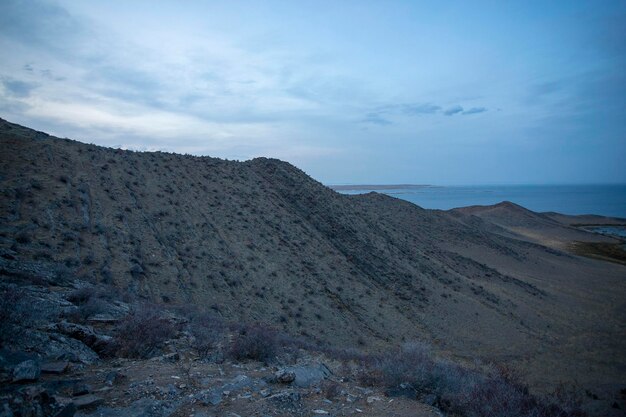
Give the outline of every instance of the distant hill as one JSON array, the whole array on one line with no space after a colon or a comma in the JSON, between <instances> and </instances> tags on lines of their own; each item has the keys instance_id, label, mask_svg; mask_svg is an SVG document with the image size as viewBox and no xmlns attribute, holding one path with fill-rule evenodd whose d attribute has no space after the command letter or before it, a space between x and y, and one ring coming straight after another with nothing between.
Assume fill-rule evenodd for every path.
<instances>
[{"instance_id":1,"label":"distant hill","mask_svg":"<svg viewBox=\"0 0 626 417\"><path fill-rule=\"evenodd\" d=\"M208 306L227 319L263 322L332 346L358 345L372 350L422 338L457 356L501 359L524 366L538 388L561 379L614 384L620 377L609 358L619 358L626 349L625 341L615 337L615 327L624 324L625 313L618 305L626 293L623 266L581 258L529 237L530 233L574 233L592 240L600 237L570 228L549 215L535 213L508 202L485 208L472 207L448 212L423 209L411 203L380 194L342 195L316 181L291 164L267 157L241 162L157 152L136 152L110 149L57 138L0 119L0 190L0 271L6 275L18 269L49 265L62 266L68 273L92 282L104 282L162 304L197 303ZM593 364L593 371L580 370L579 362ZM551 363L549 376L540 371Z\"/></svg>"}]
</instances>

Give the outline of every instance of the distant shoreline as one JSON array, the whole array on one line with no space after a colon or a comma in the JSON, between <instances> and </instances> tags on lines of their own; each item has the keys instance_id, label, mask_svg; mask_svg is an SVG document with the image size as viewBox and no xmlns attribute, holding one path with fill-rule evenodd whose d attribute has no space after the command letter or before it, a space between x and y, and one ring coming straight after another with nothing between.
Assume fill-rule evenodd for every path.
<instances>
[{"instance_id":1,"label":"distant shoreline","mask_svg":"<svg viewBox=\"0 0 626 417\"><path fill-rule=\"evenodd\" d=\"M337 191L351 191L374 190L391 190L412 189L427 188L434 187L433 185L407 184L389 184L379 185L360 184L356 185L326 185L330 188Z\"/></svg>"}]
</instances>

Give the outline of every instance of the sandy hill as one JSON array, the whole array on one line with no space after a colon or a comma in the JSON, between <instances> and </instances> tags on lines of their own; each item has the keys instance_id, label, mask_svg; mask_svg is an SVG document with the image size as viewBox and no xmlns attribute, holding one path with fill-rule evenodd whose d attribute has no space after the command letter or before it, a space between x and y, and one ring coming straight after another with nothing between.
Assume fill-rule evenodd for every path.
<instances>
[{"instance_id":1,"label":"sandy hill","mask_svg":"<svg viewBox=\"0 0 626 417\"><path fill-rule=\"evenodd\" d=\"M231 320L263 322L326 344L379 349L413 339L428 340L442 350L461 357L505 360L524 368L537 390L563 380L578 380L587 386L601 384L611 390L623 382L626 340L615 336L624 330L626 283L624 266L578 257L541 244L545 233L577 233L594 240L597 236L572 229L545 215L534 213L510 203L450 212L426 210L407 202L376 193L353 196L343 195L327 188L287 162L263 158L240 162L156 152L146 153L109 149L54 137L0 120L0 190L0 271L4 274L36 274L50 267L89 281L111 284L148 299L166 304L201 303Z\"/></svg>"},{"instance_id":2,"label":"sandy hill","mask_svg":"<svg viewBox=\"0 0 626 417\"><path fill-rule=\"evenodd\" d=\"M598 242L613 243L617 240L590 233L574 226L581 224L626 224L626 219L621 219L590 215L580 216L570 216L557 213L537 213L511 202L506 201L490 206L472 206L453 209L450 212L461 217L477 217L489 224L498 227L490 229L496 233L541 244L553 248L566 250L572 242Z\"/></svg>"}]
</instances>

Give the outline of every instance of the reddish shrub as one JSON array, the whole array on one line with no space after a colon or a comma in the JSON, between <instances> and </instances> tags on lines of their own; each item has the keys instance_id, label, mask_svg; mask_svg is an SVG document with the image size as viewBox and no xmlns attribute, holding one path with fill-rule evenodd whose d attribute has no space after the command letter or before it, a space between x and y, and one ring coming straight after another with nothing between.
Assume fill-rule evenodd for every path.
<instances>
[{"instance_id":1,"label":"reddish shrub","mask_svg":"<svg viewBox=\"0 0 626 417\"><path fill-rule=\"evenodd\" d=\"M231 344L229 351L229 356L236 360L251 359L266 362L270 361L275 358L279 351L279 345L276 331L272 329L258 325L253 326L247 326L241 329L235 336Z\"/></svg>"},{"instance_id":2,"label":"reddish shrub","mask_svg":"<svg viewBox=\"0 0 626 417\"><path fill-rule=\"evenodd\" d=\"M111 346L110 354L117 356L136 358L148 358L156 354L162 346L164 342L176 336L177 332L176 326L170 321L162 316L162 312L156 308L151 306L143 305L134 309L119 325L116 332L114 340Z\"/></svg>"},{"instance_id":3,"label":"reddish shrub","mask_svg":"<svg viewBox=\"0 0 626 417\"><path fill-rule=\"evenodd\" d=\"M208 312L195 312L190 314L189 331L193 337L192 346L203 360L204 359L208 358L212 350L214 350L224 334L225 329L222 320Z\"/></svg>"}]
</instances>

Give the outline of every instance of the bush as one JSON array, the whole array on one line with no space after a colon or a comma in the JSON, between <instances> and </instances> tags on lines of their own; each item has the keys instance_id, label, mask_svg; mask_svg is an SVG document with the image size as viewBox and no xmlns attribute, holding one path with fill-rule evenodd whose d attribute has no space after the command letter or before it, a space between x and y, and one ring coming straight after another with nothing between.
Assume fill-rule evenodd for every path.
<instances>
[{"instance_id":1,"label":"bush","mask_svg":"<svg viewBox=\"0 0 626 417\"><path fill-rule=\"evenodd\" d=\"M392 389L400 386L412 388L417 396L428 394L434 394L441 409L466 417L582 417L586 415L580 408L580 404L561 387L549 398L542 399L531 394L518 375L506 367L494 366L488 370L472 369L466 368L452 362L435 358L428 350L419 345L413 344L391 353L381 355L363 356L357 360L361 366L357 377L362 384Z\"/></svg>"},{"instance_id":2,"label":"bush","mask_svg":"<svg viewBox=\"0 0 626 417\"><path fill-rule=\"evenodd\" d=\"M192 345L200 357L200 358L205 359L209 357L211 351L214 350L224 334L224 326L222 321L213 314L206 312L197 312L191 314L189 325L189 331L193 338Z\"/></svg>"},{"instance_id":3,"label":"bush","mask_svg":"<svg viewBox=\"0 0 626 417\"><path fill-rule=\"evenodd\" d=\"M67 300L78 306L76 310L65 315L69 320L80 323L84 322L90 317L97 314L102 313L107 311L107 304L106 300L110 300L116 297L114 290L108 290L103 288L87 287L82 287L72 292L67 296Z\"/></svg>"},{"instance_id":4,"label":"bush","mask_svg":"<svg viewBox=\"0 0 626 417\"><path fill-rule=\"evenodd\" d=\"M435 372L436 365L426 346L414 343L405 345L402 349L383 355L365 356L360 359L362 366L362 371L358 376L359 381L364 385L375 386L383 386L389 388L394 388L404 384L410 384L416 391L425 392L429 392L433 390L436 383L437 376Z\"/></svg>"},{"instance_id":5,"label":"bush","mask_svg":"<svg viewBox=\"0 0 626 417\"><path fill-rule=\"evenodd\" d=\"M116 330L115 336L109 352L112 355L133 358L148 358L154 356L162 347L164 342L176 336L177 332L176 326L167 319L162 316L161 311L152 306L144 305L140 305L133 310L119 325Z\"/></svg>"},{"instance_id":6,"label":"bush","mask_svg":"<svg viewBox=\"0 0 626 417\"><path fill-rule=\"evenodd\" d=\"M235 336L231 344L229 352L229 356L236 360L241 360L248 359L268 362L275 358L279 351L279 346L277 334L275 330L262 326L256 325L242 328Z\"/></svg>"}]
</instances>

